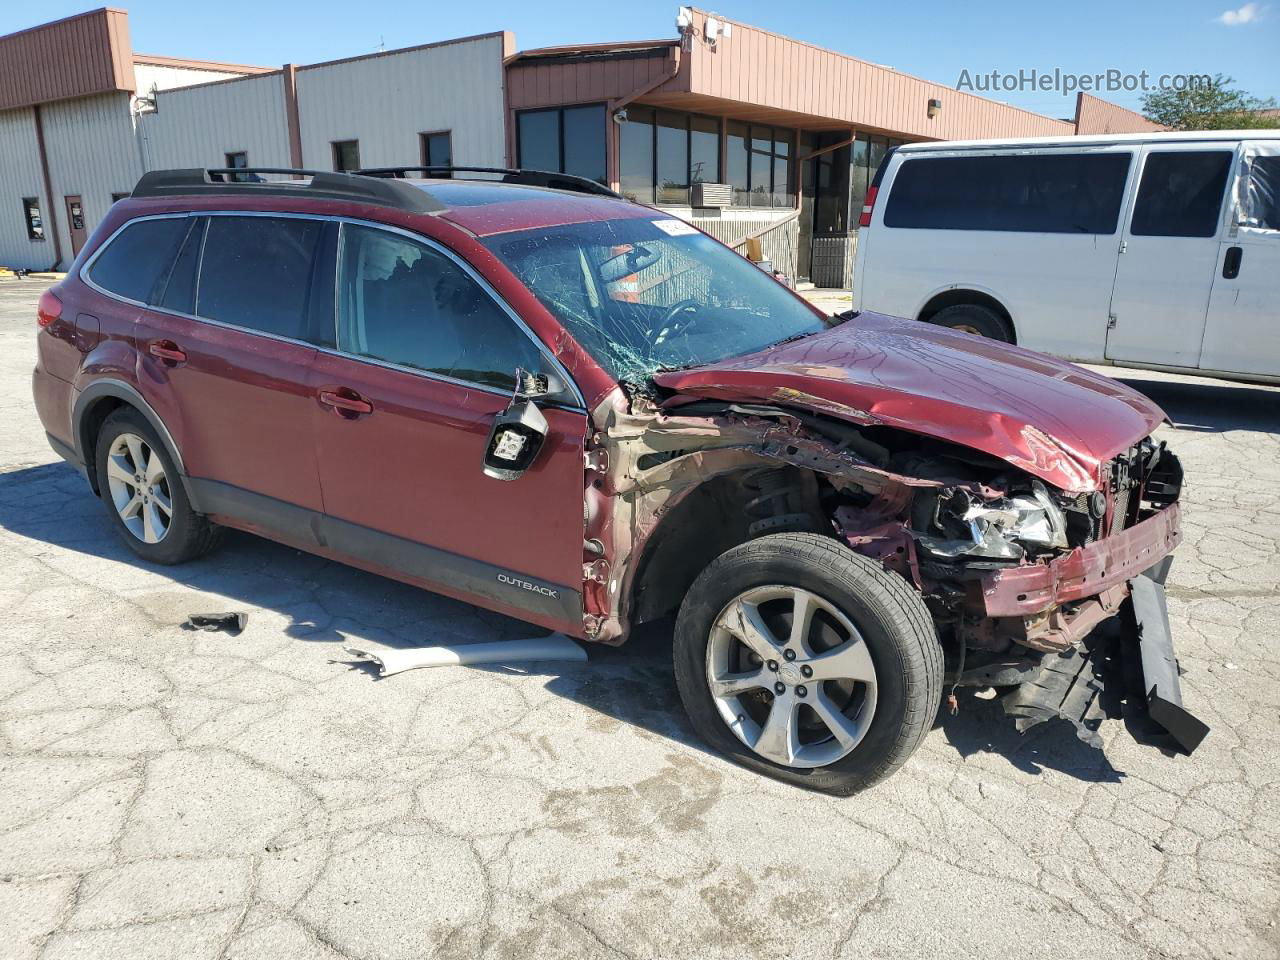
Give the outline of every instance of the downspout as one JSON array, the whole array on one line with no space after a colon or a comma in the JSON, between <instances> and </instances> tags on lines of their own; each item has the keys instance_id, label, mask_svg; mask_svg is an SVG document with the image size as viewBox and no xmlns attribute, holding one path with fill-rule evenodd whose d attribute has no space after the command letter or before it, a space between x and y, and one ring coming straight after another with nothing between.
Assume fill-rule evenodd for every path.
<instances>
[{"instance_id":1,"label":"downspout","mask_svg":"<svg viewBox=\"0 0 1280 960\"><path fill-rule=\"evenodd\" d=\"M295 169L304 168L298 102L296 68L294 64L288 63L282 66L281 75L285 98L286 116L290 158L290 165Z\"/></svg>"},{"instance_id":2,"label":"downspout","mask_svg":"<svg viewBox=\"0 0 1280 960\"><path fill-rule=\"evenodd\" d=\"M41 105L36 103L33 109L39 160L45 193L48 199L48 208L41 213L49 225L54 247L54 260L49 271L55 271L61 266L62 254L55 199L52 189L43 128Z\"/></svg>"},{"instance_id":3,"label":"downspout","mask_svg":"<svg viewBox=\"0 0 1280 960\"><path fill-rule=\"evenodd\" d=\"M680 71L682 60L682 52L680 46L672 46L673 55L671 65L663 75L639 87L622 97L609 101L607 105L607 116L609 121L607 131L607 174L611 189L616 191L620 189L619 125L614 119L618 111L623 109L629 104L675 78Z\"/></svg>"}]
</instances>

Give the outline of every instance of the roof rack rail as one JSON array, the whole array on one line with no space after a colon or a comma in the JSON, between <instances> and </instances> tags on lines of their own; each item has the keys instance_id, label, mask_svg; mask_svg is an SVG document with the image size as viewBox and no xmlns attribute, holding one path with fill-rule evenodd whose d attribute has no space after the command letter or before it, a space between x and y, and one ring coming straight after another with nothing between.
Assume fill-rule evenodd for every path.
<instances>
[{"instance_id":1,"label":"roof rack rail","mask_svg":"<svg viewBox=\"0 0 1280 960\"><path fill-rule=\"evenodd\" d=\"M348 173L287 168L256 167L252 168L198 168L152 171L140 178L130 196L137 198L196 196L298 196L314 199L329 199L385 206L412 213L433 213L446 209L426 191L409 185L352 172ZM308 181L270 181L259 178L264 174L310 177Z\"/></svg>"},{"instance_id":2,"label":"roof rack rail","mask_svg":"<svg viewBox=\"0 0 1280 960\"><path fill-rule=\"evenodd\" d=\"M452 178L461 173L482 173L502 175L502 182L544 187L602 196L618 199L625 199L622 195L589 178L549 171L526 169L465 166L437 165L433 166L405 166L364 168L355 172L369 177L403 179L408 172L422 173L429 177L434 174L446 174ZM458 177L456 179L479 179L475 178Z\"/></svg>"}]
</instances>

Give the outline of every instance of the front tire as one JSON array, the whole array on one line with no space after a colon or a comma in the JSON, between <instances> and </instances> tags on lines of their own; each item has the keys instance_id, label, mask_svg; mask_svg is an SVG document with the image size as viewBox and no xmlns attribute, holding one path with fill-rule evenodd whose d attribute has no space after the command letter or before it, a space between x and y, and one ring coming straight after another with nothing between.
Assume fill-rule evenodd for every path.
<instances>
[{"instance_id":1,"label":"front tire","mask_svg":"<svg viewBox=\"0 0 1280 960\"><path fill-rule=\"evenodd\" d=\"M158 435L145 418L133 409L121 409L111 414L102 425L97 438L95 463L100 495L108 511L113 526L132 551L144 559L159 564L178 564L205 554L217 544L219 529L192 509L179 473Z\"/></svg>"},{"instance_id":2,"label":"front tire","mask_svg":"<svg viewBox=\"0 0 1280 960\"><path fill-rule=\"evenodd\" d=\"M713 561L694 583L681 606L676 626L674 657L678 690L694 727L705 740L743 766L799 786L840 795L855 793L887 777L905 762L931 727L941 698L943 659L930 614L919 595L905 580L833 540L814 534L784 533L762 537L729 550Z\"/></svg>"}]
</instances>

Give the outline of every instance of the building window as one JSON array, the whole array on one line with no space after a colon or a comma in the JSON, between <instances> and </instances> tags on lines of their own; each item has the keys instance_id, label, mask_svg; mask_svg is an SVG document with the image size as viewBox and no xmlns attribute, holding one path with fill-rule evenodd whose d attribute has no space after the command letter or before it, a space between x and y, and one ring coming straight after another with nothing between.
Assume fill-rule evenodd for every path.
<instances>
[{"instance_id":1,"label":"building window","mask_svg":"<svg viewBox=\"0 0 1280 960\"><path fill-rule=\"evenodd\" d=\"M867 134L859 134L854 142L851 155L849 208L853 211L852 221L856 223L858 214L862 207L868 187L889 150L900 145L906 141Z\"/></svg>"},{"instance_id":2,"label":"building window","mask_svg":"<svg viewBox=\"0 0 1280 960\"><path fill-rule=\"evenodd\" d=\"M131 192L115 192L111 193L112 203L113 204L131 196Z\"/></svg>"},{"instance_id":3,"label":"building window","mask_svg":"<svg viewBox=\"0 0 1280 960\"><path fill-rule=\"evenodd\" d=\"M604 105L585 106L521 112L517 114L517 163L520 168L563 173L586 178L603 184L607 182L605 145L606 121Z\"/></svg>"},{"instance_id":4,"label":"building window","mask_svg":"<svg viewBox=\"0 0 1280 960\"><path fill-rule=\"evenodd\" d=\"M345 141L337 141L332 143L333 159L333 169L337 172L346 172L360 169L359 140L347 140Z\"/></svg>"},{"instance_id":5,"label":"building window","mask_svg":"<svg viewBox=\"0 0 1280 960\"><path fill-rule=\"evenodd\" d=\"M229 152L224 154L225 166L228 169L244 169L248 167L247 152L241 151L237 152ZM234 182L248 182L249 178L241 174L232 174L230 179Z\"/></svg>"},{"instance_id":6,"label":"building window","mask_svg":"<svg viewBox=\"0 0 1280 960\"><path fill-rule=\"evenodd\" d=\"M697 182L721 182L719 121L715 118L666 110L632 107L620 130L620 185L623 193L633 200L658 205L685 206L690 205L690 187Z\"/></svg>"},{"instance_id":7,"label":"building window","mask_svg":"<svg viewBox=\"0 0 1280 960\"><path fill-rule=\"evenodd\" d=\"M22 202L23 206L24 218L29 239L33 241L43 241L45 238L43 221L38 198L24 198Z\"/></svg>"},{"instance_id":8,"label":"building window","mask_svg":"<svg viewBox=\"0 0 1280 960\"><path fill-rule=\"evenodd\" d=\"M783 128L773 128L730 121L727 132L728 181L734 188L734 205L760 207L791 207L796 203L793 185L793 131Z\"/></svg>"},{"instance_id":9,"label":"building window","mask_svg":"<svg viewBox=\"0 0 1280 960\"><path fill-rule=\"evenodd\" d=\"M421 162L424 167L449 167L453 166L451 142L451 130L420 133L420 140ZM441 177L450 177L449 173L442 173Z\"/></svg>"}]
</instances>

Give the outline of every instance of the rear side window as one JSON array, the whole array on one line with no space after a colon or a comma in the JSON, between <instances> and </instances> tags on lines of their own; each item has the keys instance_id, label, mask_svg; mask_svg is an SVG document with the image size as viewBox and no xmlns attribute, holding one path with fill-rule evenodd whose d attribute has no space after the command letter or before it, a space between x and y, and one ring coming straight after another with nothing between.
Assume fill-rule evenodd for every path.
<instances>
[{"instance_id":1,"label":"rear side window","mask_svg":"<svg viewBox=\"0 0 1280 960\"><path fill-rule=\"evenodd\" d=\"M205 218L189 218L189 227L180 249L167 275L158 286L154 305L165 310L186 314L193 314L198 262L207 222Z\"/></svg>"},{"instance_id":2,"label":"rear side window","mask_svg":"<svg viewBox=\"0 0 1280 960\"><path fill-rule=\"evenodd\" d=\"M306 312L315 252L324 227L321 221L299 218L217 216L209 218L200 268L195 311L199 316L257 331L302 340L307 338Z\"/></svg>"},{"instance_id":3,"label":"rear side window","mask_svg":"<svg viewBox=\"0 0 1280 960\"><path fill-rule=\"evenodd\" d=\"M1256 156L1251 160L1250 173L1246 196L1245 225L1261 229L1280 231L1280 156Z\"/></svg>"},{"instance_id":4,"label":"rear side window","mask_svg":"<svg viewBox=\"0 0 1280 960\"><path fill-rule=\"evenodd\" d=\"M134 221L113 238L93 262L88 274L93 283L115 295L141 303L152 303L187 232L192 220L186 217Z\"/></svg>"},{"instance_id":5,"label":"rear side window","mask_svg":"<svg viewBox=\"0 0 1280 960\"><path fill-rule=\"evenodd\" d=\"M506 389L513 389L515 368L545 373L546 364L535 344L473 279L448 257L425 245L385 231L347 224L343 227L339 275L339 348L345 352L395 363L473 383Z\"/></svg>"},{"instance_id":6,"label":"rear side window","mask_svg":"<svg viewBox=\"0 0 1280 960\"><path fill-rule=\"evenodd\" d=\"M887 227L1017 232L1115 234L1132 154L1124 153L1072 154L1067 152L1013 156L918 157L905 159L892 183L884 218Z\"/></svg>"},{"instance_id":7,"label":"rear side window","mask_svg":"<svg viewBox=\"0 0 1280 960\"><path fill-rule=\"evenodd\" d=\"M1177 237L1213 237L1217 232L1225 187L1234 156L1231 151L1179 151L1150 153L1147 157L1135 205L1130 232L1134 235Z\"/></svg>"}]
</instances>

